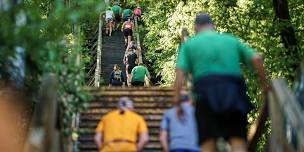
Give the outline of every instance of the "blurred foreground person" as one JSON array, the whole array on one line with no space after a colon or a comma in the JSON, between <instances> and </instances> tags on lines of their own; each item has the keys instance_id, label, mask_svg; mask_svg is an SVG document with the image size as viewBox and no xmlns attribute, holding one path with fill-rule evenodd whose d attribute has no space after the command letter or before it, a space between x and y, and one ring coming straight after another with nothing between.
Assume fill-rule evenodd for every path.
<instances>
[{"instance_id":1,"label":"blurred foreground person","mask_svg":"<svg viewBox=\"0 0 304 152\"><path fill-rule=\"evenodd\" d=\"M27 102L25 96L19 91L12 87L11 87L4 83L0 82L0 152L22 152L25 144L30 123L30 118L31 104Z\"/></svg>"},{"instance_id":2,"label":"blurred foreground person","mask_svg":"<svg viewBox=\"0 0 304 152\"><path fill-rule=\"evenodd\" d=\"M196 125L194 109L191 102L190 97L187 92L183 91L182 90L180 101L182 105L182 107L184 111L184 116L183 121L179 120L176 114L177 109L178 108L174 107L170 109L165 112L161 122L161 126L160 141L164 152L199 152L198 138L197 131L197 127Z\"/></svg>"},{"instance_id":3,"label":"blurred foreground person","mask_svg":"<svg viewBox=\"0 0 304 152\"><path fill-rule=\"evenodd\" d=\"M127 98L121 98L118 105L118 109L108 113L102 118L98 125L96 129L95 141L100 151L101 152L131 152L142 151L144 147L147 143L149 138L148 133L148 129L145 121L143 117L134 112L133 111L133 102Z\"/></svg>"},{"instance_id":4,"label":"blurred foreground person","mask_svg":"<svg viewBox=\"0 0 304 152\"><path fill-rule=\"evenodd\" d=\"M181 109L179 100L180 96L180 91L185 81L187 74L191 74L193 79L193 87L194 99L196 103L196 116L199 134L199 141L202 151L207 152L216 152L216 140L220 137L224 137L229 143L233 152L247 152L247 115L253 107L252 106L246 93L245 81L242 75L240 63L242 63L248 67L253 67L256 71L261 81L261 85L263 89L263 93L267 93L268 87L263 65L263 60L254 50L243 43L235 36L228 34L221 34L216 32L210 16L206 14L199 14L195 20L195 27L196 35L182 44L180 52L177 59L176 72L175 96L174 100L178 107L178 114L181 118L185 112Z\"/></svg>"},{"instance_id":5,"label":"blurred foreground person","mask_svg":"<svg viewBox=\"0 0 304 152\"><path fill-rule=\"evenodd\" d=\"M110 75L109 84L109 86L123 86L125 85L125 81L123 73L120 69L120 68L116 63L113 68L113 70Z\"/></svg>"}]
</instances>

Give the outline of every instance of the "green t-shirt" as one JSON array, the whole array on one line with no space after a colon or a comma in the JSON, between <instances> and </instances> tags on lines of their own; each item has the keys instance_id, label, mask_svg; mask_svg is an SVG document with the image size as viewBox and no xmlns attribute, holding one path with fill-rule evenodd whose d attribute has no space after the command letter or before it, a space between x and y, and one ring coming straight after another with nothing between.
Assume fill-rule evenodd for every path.
<instances>
[{"instance_id":1,"label":"green t-shirt","mask_svg":"<svg viewBox=\"0 0 304 152\"><path fill-rule=\"evenodd\" d=\"M121 13L121 7L117 5L115 5L112 7L112 11L113 11L115 15L120 15Z\"/></svg>"},{"instance_id":2,"label":"green t-shirt","mask_svg":"<svg viewBox=\"0 0 304 152\"><path fill-rule=\"evenodd\" d=\"M123 12L123 16L124 18L129 17L131 16L133 12L132 11L131 9L124 9Z\"/></svg>"},{"instance_id":3,"label":"green t-shirt","mask_svg":"<svg viewBox=\"0 0 304 152\"><path fill-rule=\"evenodd\" d=\"M143 66L137 66L135 67L134 67L131 74L132 74L132 82L138 81L143 82L145 81L145 76L149 76L148 77L150 76L149 72L147 68Z\"/></svg>"},{"instance_id":4,"label":"green t-shirt","mask_svg":"<svg viewBox=\"0 0 304 152\"><path fill-rule=\"evenodd\" d=\"M199 33L195 36L184 43L181 47L179 55L178 55L176 68L182 69L184 71L192 74L194 80L197 80L204 76L212 74L227 75L232 75L241 76L241 70L240 63L244 63L248 66L251 66L253 56L257 53L254 50L243 43L237 38L229 34L220 34L213 30L210 30Z\"/></svg>"}]
</instances>

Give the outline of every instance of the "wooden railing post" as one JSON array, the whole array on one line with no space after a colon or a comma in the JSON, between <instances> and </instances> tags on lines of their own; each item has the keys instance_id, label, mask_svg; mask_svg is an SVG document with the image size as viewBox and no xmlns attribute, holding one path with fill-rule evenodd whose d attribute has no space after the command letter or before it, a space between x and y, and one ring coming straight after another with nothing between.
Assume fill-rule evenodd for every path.
<instances>
[{"instance_id":1,"label":"wooden railing post","mask_svg":"<svg viewBox=\"0 0 304 152\"><path fill-rule=\"evenodd\" d=\"M261 111L268 111L271 121L271 136L269 144L270 144L270 151L273 152L304 152L304 114L302 110L301 112L300 106L295 97L292 93L287 84L284 80L272 80L272 89L268 96L268 104L267 109ZM260 129L265 127L266 119L263 118L263 113L260 113L260 117L259 120L264 120L259 122L257 126L259 131L256 131L253 137L250 141L249 146L249 151L254 152L257 146L257 142L263 133Z\"/></svg>"},{"instance_id":2,"label":"wooden railing post","mask_svg":"<svg viewBox=\"0 0 304 152\"><path fill-rule=\"evenodd\" d=\"M39 102L36 104L35 111L33 118L32 127L29 134L28 138L26 142L24 152L59 152L59 131L56 127L57 113L57 96L56 79L55 75L51 74L51 75L46 76L42 83L42 88L41 92L42 94Z\"/></svg>"}]
</instances>

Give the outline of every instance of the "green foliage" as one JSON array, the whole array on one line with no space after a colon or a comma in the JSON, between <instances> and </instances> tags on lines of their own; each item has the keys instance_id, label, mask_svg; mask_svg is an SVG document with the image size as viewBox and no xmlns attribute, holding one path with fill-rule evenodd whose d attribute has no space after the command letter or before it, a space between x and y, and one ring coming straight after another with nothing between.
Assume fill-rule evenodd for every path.
<instances>
[{"instance_id":1,"label":"green foliage","mask_svg":"<svg viewBox=\"0 0 304 152\"><path fill-rule=\"evenodd\" d=\"M37 100L40 81L43 75L49 73L53 73L57 75L59 85L58 90L60 105L62 127L69 136L71 132L71 123L72 115L84 109L90 97L84 88L85 84L85 73L84 68L85 62L89 62L90 59L87 54L87 48L83 47L85 37L92 25L98 21L99 12L103 10L105 6L103 2L91 0L82 0L67 2L59 0L52 1L50 0L25 0L23 3L15 4L11 1L3 1L3 7L0 7L1 20L0 25L0 67L1 69L0 76L8 75L10 69L18 68L7 64L19 55L15 51L17 47L22 48L25 52L26 63L25 68L25 89L30 93L33 101Z\"/></svg>"},{"instance_id":2,"label":"green foliage","mask_svg":"<svg viewBox=\"0 0 304 152\"><path fill-rule=\"evenodd\" d=\"M176 57L178 53L179 39L179 33L183 27L188 28L193 36L193 21L196 15L200 12L206 12L211 15L219 32L228 32L238 36L245 42L254 48L256 48L259 53L263 55L269 78L285 78L291 83L296 69L291 65L298 64L303 57L304 41L304 34L303 30L304 24L303 20L304 12L304 3L300 0L290 0L289 3L292 24L296 31L297 38L299 42L299 50L294 49L291 55L288 49L284 48L280 35L280 30L284 23L280 21L274 20L274 9L271 1L255 0L198 0L194 1L186 0L171 0L153 1L145 0L145 6L144 19L146 27L147 33L144 40L144 44L147 49L146 58L153 63L153 67L158 75L162 76L163 85L172 86L175 77L174 73ZM261 92L254 73L248 70L244 70L245 77L249 88L248 93L251 98L253 103L259 108L261 104ZM251 115L249 121L252 122L258 115L255 110ZM265 137L261 143L265 142ZM260 152L262 147L261 145Z\"/></svg>"}]
</instances>

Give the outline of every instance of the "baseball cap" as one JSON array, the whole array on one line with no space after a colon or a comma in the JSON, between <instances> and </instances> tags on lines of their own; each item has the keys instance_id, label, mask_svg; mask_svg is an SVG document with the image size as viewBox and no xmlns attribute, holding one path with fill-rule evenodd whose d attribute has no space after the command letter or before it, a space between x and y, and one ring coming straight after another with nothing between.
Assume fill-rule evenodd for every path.
<instances>
[{"instance_id":1,"label":"baseball cap","mask_svg":"<svg viewBox=\"0 0 304 152\"><path fill-rule=\"evenodd\" d=\"M120 98L118 105L119 108L121 109L130 108L128 109L133 109L133 100L132 102L129 98L125 97L121 97L123 98Z\"/></svg>"},{"instance_id":2,"label":"baseball cap","mask_svg":"<svg viewBox=\"0 0 304 152\"><path fill-rule=\"evenodd\" d=\"M180 96L180 101L182 102L186 102L190 100L190 98L189 94L185 94Z\"/></svg>"},{"instance_id":3,"label":"baseball cap","mask_svg":"<svg viewBox=\"0 0 304 152\"><path fill-rule=\"evenodd\" d=\"M213 24L211 17L206 13L201 13L197 15L195 19L195 25L202 25L209 24Z\"/></svg>"}]
</instances>

